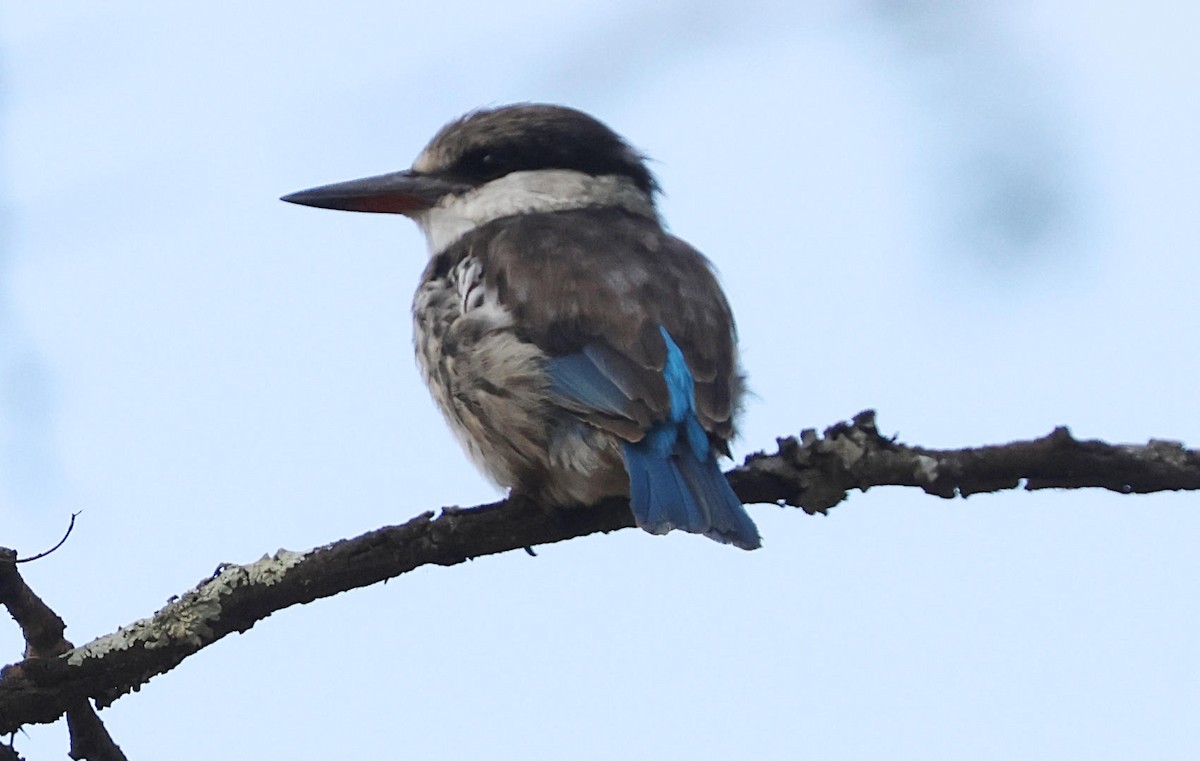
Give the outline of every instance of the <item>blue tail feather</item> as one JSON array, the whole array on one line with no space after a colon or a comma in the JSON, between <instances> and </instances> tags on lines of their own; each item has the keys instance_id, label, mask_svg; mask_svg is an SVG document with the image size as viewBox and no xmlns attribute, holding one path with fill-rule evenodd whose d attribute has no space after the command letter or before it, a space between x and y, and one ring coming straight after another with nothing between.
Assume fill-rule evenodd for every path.
<instances>
[{"instance_id":1,"label":"blue tail feather","mask_svg":"<svg viewBox=\"0 0 1200 761\"><path fill-rule=\"evenodd\" d=\"M669 395L669 409L664 411L667 417L650 428L640 442L622 444L630 485L630 503L638 526L653 534L664 534L673 529L704 535L714 540L751 550L761 546L758 531L718 467L714 451L696 413L693 378L680 348L665 329L660 328L668 353L662 373ZM633 388L608 356L598 349L548 359L546 366L553 392L568 402L611 415L637 420L639 413Z\"/></svg>"},{"instance_id":2,"label":"blue tail feather","mask_svg":"<svg viewBox=\"0 0 1200 761\"><path fill-rule=\"evenodd\" d=\"M665 456L653 450L646 441L624 445L625 460L631 483L631 508L638 526L653 534L664 534L673 529L704 535L719 542L747 549L759 548L761 542L757 529L723 475L711 453L703 459L698 458L682 437Z\"/></svg>"},{"instance_id":3,"label":"blue tail feather","mask_svg":"<svg viewBox=\"0 0 1200 761\"><path fill-rule=\"evenodd\" d=\"M625 463L630 478L632 511L639 526L650 533L661 534L676 528L746 549L756 549L762 544L757 529L720 470L713 450L695 412L693 381L681 351L664 328L662 332L667 345L667 360L664 374L670 394L670 418L655 425L640 442L624 444Z\"/></svg>"},{"instance_id":4,"label":"blue tail feather","mask_svg":"<svg viewBox=\"0 0 1200 761\"><path fill-rule=\"evenodd\" d=\"M709 528L703 534L719 542L732 544L745 549L754 549L762 545L757 528L711 455L705 461L684 456L678 459L680 473L692 492L704 502L704 512L709 518Z\"/></svg>"}]
</instances>

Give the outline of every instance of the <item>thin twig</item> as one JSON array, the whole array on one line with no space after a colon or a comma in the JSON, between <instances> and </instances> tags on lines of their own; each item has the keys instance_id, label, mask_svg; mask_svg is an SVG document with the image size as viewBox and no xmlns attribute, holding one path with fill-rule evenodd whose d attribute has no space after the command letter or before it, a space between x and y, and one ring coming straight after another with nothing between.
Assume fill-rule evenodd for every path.
<instances>
[{"instance_id":1,"label":"thin twig","mask_svg":"<svg viewBox=\"0 0 1200 761\"><path fill-rule=\"evenodd\" d=\"M77 518L81 512L72 513L68 527L65 533L58 543L49 549L30 557L13 560L10 562L17 563L25 563L37 560L47 556L54 552L64 545L72 532Z\"/></svg>"}]
</instances>

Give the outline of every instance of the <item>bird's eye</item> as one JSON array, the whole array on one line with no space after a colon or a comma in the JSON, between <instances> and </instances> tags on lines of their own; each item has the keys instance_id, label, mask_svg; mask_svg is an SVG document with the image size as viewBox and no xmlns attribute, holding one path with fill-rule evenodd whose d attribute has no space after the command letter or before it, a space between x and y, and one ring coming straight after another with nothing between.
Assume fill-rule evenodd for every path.
<instances>
[{"instance_id":1,"label":"bird's eye","mask_svg":"<svg viewBox=\"0 0 1200 761\"><path fill-rule=\"evenodd\" d=\"M500 154L489 150L479 149L464 153L454 166L454 172L466 178L480 180L493 179L506 173L505 162Z\"/></svg>"}]
</instances>

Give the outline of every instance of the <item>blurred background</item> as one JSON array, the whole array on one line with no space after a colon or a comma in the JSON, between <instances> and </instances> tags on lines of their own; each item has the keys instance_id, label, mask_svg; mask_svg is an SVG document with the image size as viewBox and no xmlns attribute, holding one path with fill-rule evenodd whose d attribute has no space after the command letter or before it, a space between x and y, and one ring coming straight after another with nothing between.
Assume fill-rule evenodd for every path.
<instances>
[{"instance_id":1,"label":"blurred background","mask_svg":"<svg viewBox=\"0 0 1200 761\"><path fill-rule=\"evenodd\" d=\"M326 212L280 204L278 195L319 184L404 168L443 122L477 106L530 100L568 103L599 116L654 159L669 225L715 261L738 317L752 390L737 456L874 406L883 432L921 446L954 447L1032 438L1065 423L1081 438L1198 440L1196 318L1200 9L1180 2L687 2L203 3L76 2L7 4L0 30L0 543L30 555L56 542L73 511L84 511L66 547L23 571L81 643L149 614L225 562L247 562L282 547L300 551L450 504L475 505L501 496L465 460L412 366L409 301L426 256L418 230L406 219ZM947 503L909 489L872 489L818 518L768 505L751 508L766 547L748 554L693 537L625 531L406 575L392 582L283 612L206 650L101 714L130 758L581 758L1063 759L1194 758L1200 736L1200 495L1019 492ZM31 759L66 756L63 724L29 728L16 744ZM20 659L20 632L0 625L0 663Z\"/></svg>"}]
</instances>

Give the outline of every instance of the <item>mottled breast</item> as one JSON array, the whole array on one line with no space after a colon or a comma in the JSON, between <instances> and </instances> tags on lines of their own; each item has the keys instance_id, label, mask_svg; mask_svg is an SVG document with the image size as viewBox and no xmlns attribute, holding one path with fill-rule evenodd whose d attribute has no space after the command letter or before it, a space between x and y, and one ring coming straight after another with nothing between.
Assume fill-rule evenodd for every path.
<instances>
[{"instance_id":1,"label":"mottled breast","mask_svg":"<svg viewBox=\"0 0 1200 761\"><path fill-rule=\"evenodd\" d=\"M540 469L546 447L544 412L546 405L546 383L541 364L544 355L535 345L519 340L514 332L511 312L497 301L496 294L485 287L482 258L473 255L469 243L452 246L430 261L414 299L414 342L418 363L435 401L469 455L493 480L504 486L517 486L525 473Z\"/></svg>"}]
</instances>

